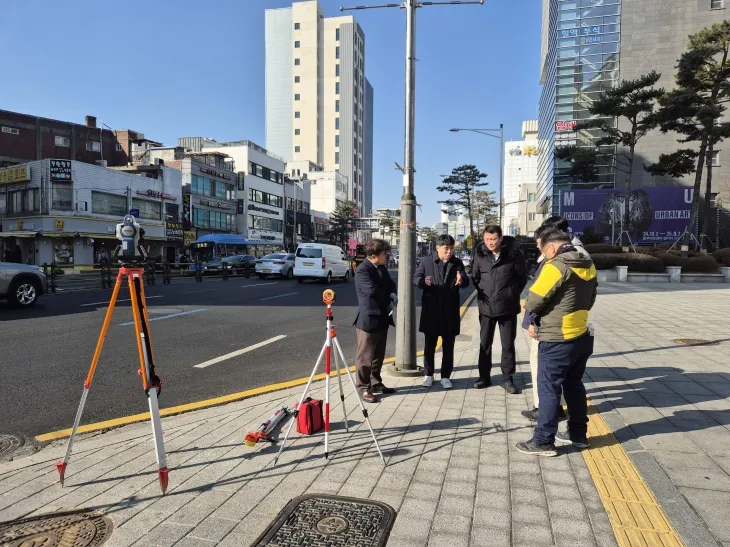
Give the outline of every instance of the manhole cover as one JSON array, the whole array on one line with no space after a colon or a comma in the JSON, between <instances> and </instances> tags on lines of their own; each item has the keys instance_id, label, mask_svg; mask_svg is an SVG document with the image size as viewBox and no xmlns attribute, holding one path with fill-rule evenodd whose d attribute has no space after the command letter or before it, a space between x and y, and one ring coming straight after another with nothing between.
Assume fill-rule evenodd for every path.
<instances>
[{"instance_id":1,"label":"manhole cover","mask_svg":"<svg viewBox=\"0 0 730 547\"><path fill-rule=\"evenodd\" d=\"M681 345L692 346L702 346L713 345L717 345L720 343L717 341L707 340L701 339L682 338L678 339L674 339L674 343Z\"/></svg>"},{"instance_id":2,"label":"manhole cover","mask_svg":"<svg viewBox=\"0 0 730 547\"><path fill-rule=\"evenodd\" d=\"M110 536L113 529L113 522L108 518L95 511L66 513L29 518L0 524L0 546L5 547L92 547L104 544Z\"/></svg>"},{"instance_id":3,"label":"manhole cover","mask_svg":"<svg viewBox=\"0 0 730 547\"><path fill-rule=\"evenodd\" d=\"M0 458L13 452L18 448L23 445L23 441L20 437L10 434L0 433Z\"/></svg>"},{"instance_id":4,"label":"manhole cover","mask_svg":"<svg viewBox=\"0 0 730 547\"><path fill-rule=\"evenodd\" d=\"M177 313L184 311L182 309L176 308L151 307L148 306L147 311L149 315L156 315L154 314L163 315Z\"/></svg>"},{"instance_id":5,"label":"manhole cover","mask_svg":"<svg viewBox=\"0 0 730 547\"><path fill-rule=\"evenodd\" d=\"M318 494L301 496L290 501L276 519L254 544L255 547L266 546L284 547L305 545L315 547L323 546L336 547L342 546L375 547L385 546L396 515L394 510L384 503L368 500Z\"/></svg>"}]
</instances>

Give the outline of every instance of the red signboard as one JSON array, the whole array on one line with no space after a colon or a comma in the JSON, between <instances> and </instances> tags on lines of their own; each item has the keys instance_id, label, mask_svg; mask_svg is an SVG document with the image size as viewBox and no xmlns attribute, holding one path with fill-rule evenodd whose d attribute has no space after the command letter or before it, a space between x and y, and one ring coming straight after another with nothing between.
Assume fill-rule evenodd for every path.
<instances>
[{"instance_id":1,"label":"red signboard","mask_svg":"<svg viewBox=\"0 0 730 547\"><path fill-rule=\"evenodd\" d=\"M555 130L559 132L568 131L573 131L577 123L574 119L570 121L555 121Z\"/></svg>"}]
</instances>

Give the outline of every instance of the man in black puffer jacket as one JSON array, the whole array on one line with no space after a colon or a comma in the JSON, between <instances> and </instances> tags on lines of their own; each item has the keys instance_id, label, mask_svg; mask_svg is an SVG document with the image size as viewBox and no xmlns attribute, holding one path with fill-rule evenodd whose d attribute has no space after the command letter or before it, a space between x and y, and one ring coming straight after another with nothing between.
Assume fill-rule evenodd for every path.
<instances>
[{"instance_id":1,"label":"man in black puffer jacket","mask_svg":"<svg viewBox=\"0 0 730 547\"><path fill-rule=\"evenodd\" d=\"M478 245L472 268L472 278L478 293L478 302L480 317L480 339L479 372L480 378L474 385L477 390L491 386L492 346L496 326L499 325L502 352L501 356L502 386L509 394L519 393L513 382L513 376L516 368L515 349L514 345L517 331L517 316L521 311L520 296L527 283L527 275L525 257L514 238L507 236L503 237L501 228L495 224L486 227L483 234L485 242Z\"/></svg>"}]
</instances>

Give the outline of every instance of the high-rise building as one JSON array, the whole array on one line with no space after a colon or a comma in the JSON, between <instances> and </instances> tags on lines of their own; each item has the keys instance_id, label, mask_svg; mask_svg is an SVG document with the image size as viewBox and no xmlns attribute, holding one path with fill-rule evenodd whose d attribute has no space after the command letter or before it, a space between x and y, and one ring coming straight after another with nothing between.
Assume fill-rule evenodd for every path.
<instances>
[{"instance_id":1,"label":"high-rise building","mask_svg":"<svg viewBox=\"0 0 730 547\"><path fill-rule=\"evenodd\" d=\"M504 183L504 206L502 231L507 235L525 234L525 224L519 222L521 199L521 188L527 184L535 183L537 174L538 136L538 120L523 121L522 130L522 140L505 142ZM533 191L528 197L533 201L537 198Z\"/></svg>"},{"instance_id":2,"label":"high-rise building","mask_svg":"<svg viewBox=\"0 0 730 547\"><path fill-rule=\"evenodd\" d=\"M372 207L371 169L373 89L365 77L365 35L353 16L326 17L316 0L295 3L289 8L267 10L265 23L266 45L266 148L290 161L311 161L322 166L325 171L338 171L347 178L348 199L356 202L361 213Z\"/></svg>"},{"instance_id":3,"label":"high-rise building","mask_svg":"<svg viewBox=\"0 0 730 547\"><path fill-rule=\"evenodd\" d=\"M598 130L574 132L575 123L590 117L588 106L605 91L624 79L630 80L654 70L662 74L658 87L673 88L677 60L686 49L689 35L725 19L728 0L675 0L669 9L665 3L652 0L543 0L543 14L540 82L543 86L539 110L539 147L537 181L537 191L540 208L544 213L560 214L559 195L565 190L572 189L624 187L625 174L607 163L600 166L597 181L577 186L566 174L567 163L555 157L554 149L568 145L593 145L599 134ZM659 154L678 149L677 135L654 131L643 137L639 144L632 177L632 187L677 185L677 180L652 178L642 167L658 160ZM723 171L719 153L713 160L713 185L726 201L730 203L730 185L727 168ZM680 183L691 184L693 176Z\"/></svg>"}]
</instances>

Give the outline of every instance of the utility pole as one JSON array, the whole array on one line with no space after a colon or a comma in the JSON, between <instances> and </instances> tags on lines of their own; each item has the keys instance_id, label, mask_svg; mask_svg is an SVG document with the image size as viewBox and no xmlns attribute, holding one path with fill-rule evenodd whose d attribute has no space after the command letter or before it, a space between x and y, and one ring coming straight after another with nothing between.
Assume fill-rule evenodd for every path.
<instances>
[{"instance_id":1,"label":"utility pole","mask_svg":"<svg viewBox=\"0 0 730 547\"><path fill-rule=\"evenodd\" d=\"M396 358L392 373L409 376L419 375L416 353L416 307L415 288L412 281L415 272L416 254L416 199L414 191L415 77L415 63L416 9L426 6L441 5L476 4L483 5L484 0L444 1L431 1L405 0L401 3L367 6L360 6L340 9L346 11L379 8L401 8L406 10L406 58L405 81L405 133L404 146L405 164L403 170L403 192L401 200L401 215L398 278L399 302L396 320Z\"/></svg>"}]
</instances>

